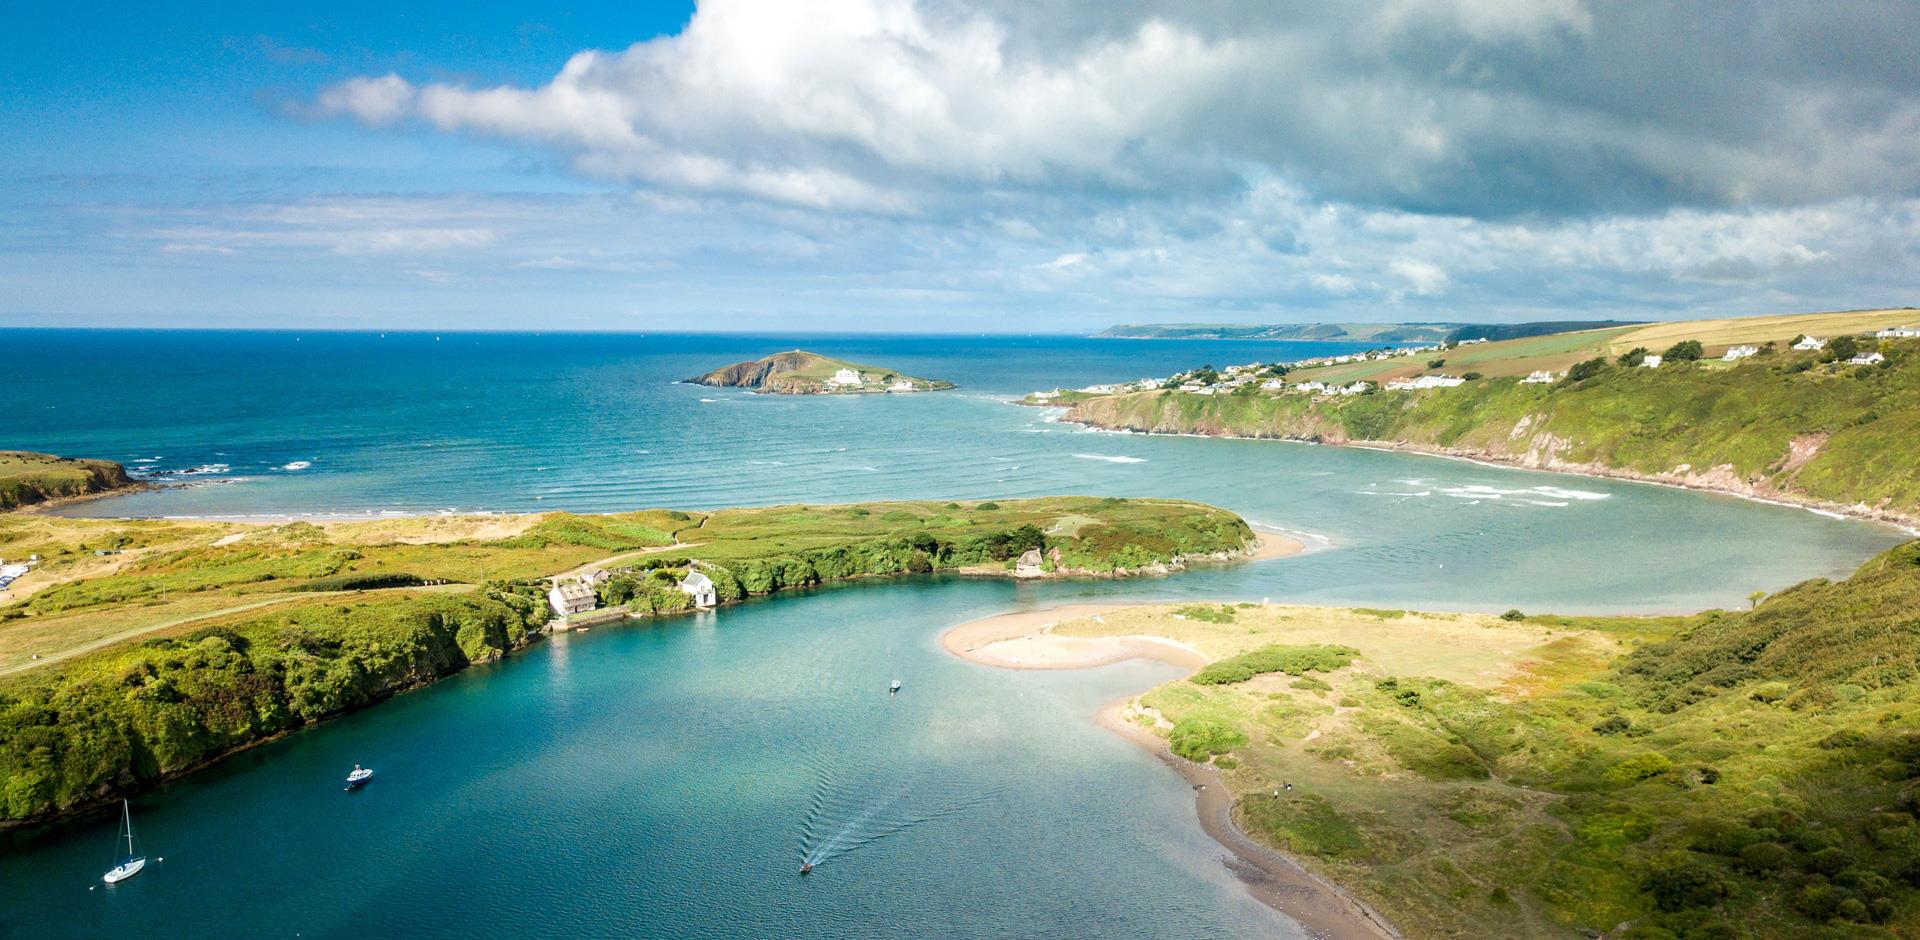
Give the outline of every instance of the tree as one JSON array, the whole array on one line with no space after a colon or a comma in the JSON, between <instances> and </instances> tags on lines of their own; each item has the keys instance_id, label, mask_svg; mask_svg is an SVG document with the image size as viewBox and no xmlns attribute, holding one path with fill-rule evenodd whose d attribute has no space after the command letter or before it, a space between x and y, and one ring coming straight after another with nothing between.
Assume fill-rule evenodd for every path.
<instances>
[{"instance_id":1,"label":"tree","mask_svg":"<svg viewBox=\"0 0 1920 940\"><path fill-rule=\"evenodd\" d=\"M1607 364L1603 357L1596 357L1575 364L1571 367L1563 381L1567 384L1577 383L1598 375L1604 370Z\"/></svg>"},{"instance_id":2,"label":"tree","mask_svg":"<svg viewBox=\"0 0 1920 940\"><path fill-rule=\"evenodd\" d=\"M1438 369L1444 366L1446 361L1444 358L1436 358L1427 362L1427 367L1430 369Z\"/></svg>"},{"instance_id":3,"label":"tree","mask_svg":"<svg viewBox=\"0 0 1920 940\"><path fill-rule=\"evenodd\" d=\"M1678 342L1669 347L1663 355L1663 360L1674 361L1695 361L1701 359L1704 353L1703 345L1697 340L1688 339Z\"/></svg>"},{"instance_id":4,"label":"tree","mask_svg":"<svg viewBox=\"0 0 1920 940\"><path fill-rule=\"evenodd\" d=\"M1630 367L1636 367L1641 365L1650 351L1645 346L1635 348L1617 358L1618 363L1623 366Z\"/></svg>"},{"instance_id":5,"label":"tree","mask_svg":"<svg viewBox=\"0 0 1920 940\"><path fill-rule=\"evenodd\" d=\"M1756 590L1748 595L1748 599L1750 603L1750 607L1757 607L1758 603L1767 596L1767 592L1760 590Z\"/></svg>"},{"instance_id":6,"label":"tree","mask_svg":"<svg viewBox=\"0 0 1920 940\"><path fill-rule=\"evenodd\" d=\"M1859 341L1852 335L1841 335L1831 340L1827 345L1825 358L1829 361L1850 359L1859 353Z\"/></svg>"},{"instance_id":7,"label":"tree","mask_svg":"<svg viewBox=\"0 0 1920 940\"><path fill-rule=\"evenodd\" d=\"M1462 379L1466 381L1475 381L1484 377L1482 372L1474 371L1470 371L1462 374Z\"/></svg>"}]
</instances>

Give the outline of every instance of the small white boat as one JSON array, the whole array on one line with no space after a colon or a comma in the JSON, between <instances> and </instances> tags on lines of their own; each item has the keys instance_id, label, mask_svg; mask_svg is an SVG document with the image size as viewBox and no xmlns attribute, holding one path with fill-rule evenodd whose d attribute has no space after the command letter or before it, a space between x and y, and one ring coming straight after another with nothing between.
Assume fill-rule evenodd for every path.
<instances>
[{"instance_id":1,"label":"small white boat","mask_svg":"<svg viewBox=\"0 0 1920 940\"><path fill-rule=\"evenodd\" d=\"M142 871L147 861L145 857L136 853L134 835L132 830L129 804L123 798L123 828L126 845L126 853L117 864L103 876L103 881L111 886L132 877ZM120 840L117 834L116 843Z\"/></svg>"},{"instance_id":2,"label":"small white boat","mask_svg":"<svg viewBox=\"0 0 1920 940\"><path fill-rule=\"evenodd\" d=\"M902 688L902 682L898 679L893 679L890 685L890 694L896 694Z\"/></svg>"},{"instance_id":3,"label":"small white boat","mask_svg":"<svg viewBox=\"0 0 1920 940\"><path fill-rule=\"evenodd\" d=\"M354 769L347 777L346 782L349 789L357 787L368 781L373 775L374 771L356 764Z\"/></svg>"}]
</instances>

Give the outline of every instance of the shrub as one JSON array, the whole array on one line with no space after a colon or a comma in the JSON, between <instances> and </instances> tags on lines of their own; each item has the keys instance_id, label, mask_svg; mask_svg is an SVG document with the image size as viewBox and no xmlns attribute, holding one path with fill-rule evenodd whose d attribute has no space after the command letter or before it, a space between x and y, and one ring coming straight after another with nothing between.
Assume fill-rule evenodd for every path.
<instances>
[{"instance_id":1,"label":"shrub","mask_svg":"<svg viewBox=\"0 0 1920 940\"><path fill-rule=\"evenodd\" d=\"M1594 725L1592 731L1604 735L1620 734L1629 730L1632 726L1631 721L1625 717L1617 714L1609 717Z\"/></svg>"},{"instance_id":2,"label":"shrub","mask_svg":"<svg viewBox=\"0 0 1920 940\"><path fill-rule=\"evenodd\" d=\"M1571 384L1581 382L1599 375L1607 366L1606 360L1602 357L1595 357L1572 365L1563 380L1563 384Z\"/></svg>"},{"instance_id":3,"label":"shrub","mask_svg":"<svg viewBox=\"0 0 1920 940\"><path fill-rule=\"evenodd\" d=\"M1650 351L1645 347L1637 347L1618 357L1617 362L1623 366L1630 367L1640 366L1645 360Z\"/></svg>"},{"instance_id":4,"label":"shrub","mask_svg":"<svg viewBox=\"0 0 1920 940\"><path fill-rule=\"evenodd\" d=\"M1516 622L1521 621L1526 619L1526 615L1520 609L1510 609L1499 616L1506 621Z\"/></svg>"},{"instance_id":5,"label":"shrub","mask_svg":"<svg viewBox=\"0 0 1920 940\"><path fill-rule=\"evenodd\" d=\"M1704 353L1703 345L1697 340L1689 339L1675 343L1663 353L1663 361L1695 361L1701 359Z\"/></svg>"},{"instance_id":6,"label":"shrub","mask_svg":"<svg viewBox=\"0 0 1920 940\"><path fill-rule=\"evenodd\" d=\"M1169 736L1169 743L1173 753L1191 761L1204 762L1214 755L1230 753L1233 748L1247 743L1246 735L1225 724L1207 719L1187 718L1176 723Z\"/></svg>"},{"instance_id":7,"label":"shrub","mask_svg":"<svg viewBox=\"0 0 1920 940\"><path fill-rule=\"evenodd\" d=\"M1210 664L1194 674L1191 681L1203 685L1217 685L1243 682L1258 675L1277 672L1298 676L1310 671L1331 671L1346 667L1359 652L1351 647L1328 645L1312 645L1300 646L1270 645Z\"/></svg>"},{"instance_id":8,"label":"shrub","mask_svg":"<svg viewBox=\"0 0 1920 940\"><path fill-rule=\"evenodd\" d=\"M1462 375L1463 380L1468 381L1477 381L1485 377L1482 372L1474 371L1468 371Z\"/></svg>"},{"instance_id":9,"label":"shrub","mask_svg":"<svg viewBox=\"0 0 1920 940\"><path fill-rule=\"evenodd\" d=\"M1647 752L1617 763L1606 771L1605 777L1608 782L1620 786L1625 786L1666 773L1672 768L1672 763L1667 757L1656 752Z\"/></svg>"}]
</instances>

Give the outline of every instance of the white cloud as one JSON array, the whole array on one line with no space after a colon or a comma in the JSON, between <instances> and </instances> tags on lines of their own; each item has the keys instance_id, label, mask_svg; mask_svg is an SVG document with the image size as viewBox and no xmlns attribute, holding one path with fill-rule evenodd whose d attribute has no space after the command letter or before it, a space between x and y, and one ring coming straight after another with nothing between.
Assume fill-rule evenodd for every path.
<instances>
[{"instance_id":1,"label":"white cloud","mask_svg":"<svg viewBox=\"0 0 1920 940\"><path fill-rule=\"evenodd\" d=\"M408 82L393 73L380 77L352 79L324 89L315 103L323 113L348 114L370 125L389 125L407 117L414 104L414 89Z\"/></svg>"}]
</instances>

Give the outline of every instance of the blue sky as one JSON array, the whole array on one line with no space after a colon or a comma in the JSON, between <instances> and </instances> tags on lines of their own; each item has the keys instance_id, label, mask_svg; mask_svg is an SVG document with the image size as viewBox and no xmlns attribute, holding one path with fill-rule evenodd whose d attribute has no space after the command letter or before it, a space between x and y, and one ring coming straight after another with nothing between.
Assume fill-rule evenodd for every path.
<instances>
[{"instance_id":1,"label":"blue sky","mask_svg":"<svg viewBox=\"0 0 1920 940\"><path fill-rule=\"evenodd\" d=\"M1375 0L1326 10L1257 3L1172 3L709 0L701 4L469 5L330 4L319 13L225 4L20 9L0 42L0 325L822 330L1083 331L1113 323L1668 317L1914 304L1920 236L1920 62L1899 37L1920 34L1920 12L1905 4L1723 3L1698 11L1627 0Z\"/></svg>"}]
</instances>

